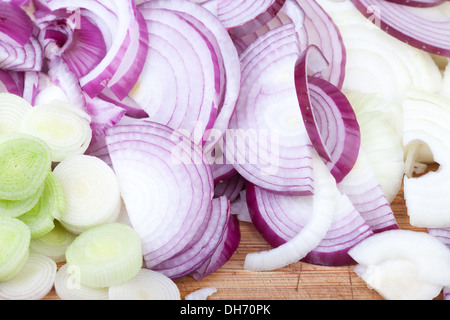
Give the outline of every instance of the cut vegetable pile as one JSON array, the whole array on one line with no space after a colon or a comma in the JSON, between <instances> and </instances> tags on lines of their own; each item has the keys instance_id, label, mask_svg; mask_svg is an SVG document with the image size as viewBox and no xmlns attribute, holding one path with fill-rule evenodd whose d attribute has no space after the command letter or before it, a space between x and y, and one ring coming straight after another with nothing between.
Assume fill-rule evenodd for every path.
<instances>
[{"instance_id":1,"label":"cut vegetable pile","mask_svg":"<svg viewBox=\"0 0 450 320\"><path fill-rule=\"evenodd\" d=\"M250 272L279 269L298 262L330 267L348 266L384 299L450 299L450 205L446 186L450 180L450 62L450 1L343 0L207 0L24 0L0 2L0 299L43 299L53 288L63 300L176 300L183 299L174 279L190 276L200 283L228 262L241 244L240 222L250 223L272 249L248 254L242 267ZM402 230L390 205L403 187L410 224L422 231ZM207 286L184 297L188 300L205 299L218 290ZM430 172L429 165L439 168Z\"/></svg>"}]
</instances>

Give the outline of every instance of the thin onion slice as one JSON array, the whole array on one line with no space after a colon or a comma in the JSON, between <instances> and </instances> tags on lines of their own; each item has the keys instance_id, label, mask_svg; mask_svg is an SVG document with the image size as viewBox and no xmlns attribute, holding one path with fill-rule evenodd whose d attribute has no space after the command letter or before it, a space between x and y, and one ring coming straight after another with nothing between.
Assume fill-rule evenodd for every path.
<instances>
[{"instance_id":1,"label":"thin onion slice","mask_svg":"<svg viewBox=\"0 0 450 320\"><path fill-rule=\"evenodd\" d=\"M314 160L313 174L314 182L314 194L312 197L312 209L311 216L307 218L307 222L300 232L287 242L271 250L262 252L248 254L245 259L244 268L255 271L270 270L281 268L293 263L297 262L302 259L311 251L318 246L325 237L333 221L333 215L336 205L336 197L338 192L334 178L331 176L329 171L317 154Z\"/></svg>"},{"instance_id":2,"label":"thin onion slice","mask_svg":"<svg viewBox=\"0 0 450 320\"><path fill-rule=\"evenodd\" d=\"M309 46L299 59L295 74L295 81L297 94L306 129L311 140L315 148L319 154L326 162L330 170L337 182L341 182L352 168L358 156L358 152L360 147L360 129L353 108L344 94L336 87L327 81L319 77L308 76L308 68L316 68L314 59L321 59L311 55L319 55L317 47ZM308 63L312 60L313 66Z\"/></svg>"},{"instance_id":3,"label":"thin onion slice","mask_svg":"<svg viewBox=\"0 0 450 320\"><path fill-rule=\"evenodd\" d=\"M182 250L195 237L210 209L210 203L213 197L213 180L211 168L205 161L202 150L187 137L168 127L151 121L139 119L133 122L114 126L107 131L106 142L115 172L118 178L122 196L132 224L142 239L144 256L148 269L174 256Z\"/></svg>"},{"instance_id":4,"label":"thin onion slice","mask_svg":"<svg viewBox=\"0 0 450 320\"><path fill-rule=\"evenodd\" d=\"M110 286L108 290L109 300L181 300L180 292L176 284L168 277L159 272L150 269L142 268L136 275L136 276L122 285Z\"/></svg>"},{"instance_id":5,"label":"thin onion slice","mask_svg":"<svg viewBox=\"0 0 450 320\"><path fill-rule=\"evenodd\" d=\"M111 167L97 157L82 154L68 157L57 165L53 171L56 178L62 187L66 200L66 209L59 219L62 225L73 233L78 234L90 228L101 224L115 221L120 213L121 199L119 186L117 178Z\"/></svg>"},{"instance_id":6,"label":"thin onion slice","mask_svg":"<svg viewBox=\"0 0 450 320\"><path fill-rule=\"evenodd\" d=\"M60 266L56 274L55 281L54 285L56 293L61 300L109 300L108 287L102 288L95 288L83 285L79 281L78 269L70 267L67 263Z\"/></svg>"},{"instance_id":7,"label":"thin onion slice","mask_svg":"<svg viewBox=\"0 0 450 320\"><path fill-rule=\"evenodd\" d=\"M158 271L172 279L176 278L180 278L193 272L207 259L212 255L221 241L227 226L230 214L230 203L226 196L213 199L211 203L212 208L209 213L209 217L205 218L203 226L197 233L196 237L189 243L185 247L182 252L167 260L157 265L152 267L152 270Z\"/></svg>"},{"instance_id":8,"label":"thin onion slice","mask_svg":"<svg viewBox=\"0 0 450 320\"><path fill-rule=\"evenodd\" d=\"M105 223L83 232L70 244L66 251L66 260L69 267L77 269L76 278L81 285L97 288L102 288L122 284L130 280L138 273L142 266L142 249L140 237L131 227L120 223Z\"/></svg>"},{"instance_id":9,"label":"thin onion slice","mask_svg":"<svg viewBox=\"0 0 450 320\"><path fill-rule=\"evenodd\" d=\"M46 256L38 254L30 254L26 263L17 275L13 279L4 282L0 282L0 300L41 300L50 292L53 287L57 270L57 264L51 259Z\"/></svg>"},{"instance_id":10,"label":"thin onion slice","mask_svg":"<svg viewBox=\"0 0 450 320\"><path fill-rule=\"evenodd\" d=\"M417 8L382 0L350 0L362 14L371 19L373 23L378 23L381 29L400 40L412 46L433 54L450 57L450 46L448 40L450 36L450 17L440 10L440 6L436 6L427 8ZM371 16L374 14L371 8L375 8L379 14L375 17Z\"/></svg>"},{"instance_id":11,"label":"thin onion slice","mask_svg":"<svg viewBox=\"0 0 450 320\"><path fill-rule=\"evenodd\" d=\"M311 164L312 146L304 125L297 98L294 81L294 67L300 53L294 26L288 23L270 31L251 44L241 55L242 79L240 95L224 141L224 152L228 162L249 182L262 187L280 192L296 194L310 194L312 190L312 168Z\"/></svg>"},{"instance_id":12,"label":"thin onion slice","mask_svg":"<svg viewBox=\"0 0 450 320\"><path fill-rule=\"evenodd\" d=\"M7 281L15 277L20 271L25 264L29 257L30 233L30 229L22 222L16 218L6 217L0 217L0 281Z\"/></svg>"},{"instance_id":13,"label":"thin onion slice","mask_svg":"<svg viewBox=\"0 0 450 320\"><path fill-rule=\"evenodd\" d=\"M214 287L209 287L205 288L199 289L186 295L184 299L185 300L207 300L207 298L217 292L217 289Z\"/></svg>"}]
</instances>

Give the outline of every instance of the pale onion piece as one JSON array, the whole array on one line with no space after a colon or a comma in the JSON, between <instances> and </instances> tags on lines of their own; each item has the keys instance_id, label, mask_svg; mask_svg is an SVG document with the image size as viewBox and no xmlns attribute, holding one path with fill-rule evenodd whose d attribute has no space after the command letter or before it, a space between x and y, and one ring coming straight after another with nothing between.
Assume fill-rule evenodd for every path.
<instances>
[{"instance_id":1,"label":"pale onion piece","mask_svg":"<svg viewBox=\"0 0 450 320\"><path fill-rule=\"evenodd\" d=\"M406 44L394 38L387 34L362 15L352 4L349 0L339 2L327 0L318 1L330 15L340 30L346 50L347 56L343 89L347 91L370 93L376 94L388 102L400 105L406 91L413 88L429 92L436 92L440 90L442 83L442 77L440 71L429 54Z\"/></svg>"},{"instance_id":2,"label":"pale onion piece","mask_svg":"<svg viewBox=\"0 0 450 320\"><path fill-rule=\"evenodd\" d=\"M65 262L65 253L68 246L72 243L76 236L61 226L61 224L57 221L55 221L55 226L51 231L44 235L40 237L31 239L30 244L30 253L37 254L45 255L53 260L57 263Z\"/></svg>"},{"instance_id":3,"label":"pale onion piece","mask_svg":"<svg viewBox=\"0 0 450 320\"><path fill-rule=\"evenodd\" d=\"M337 203L338 191L335 180L318 154L314 153L313 161L313 169L314 193L312 197L312 209L311 216L305 226L295 237L283 244L275 248L265 251L248 254L245 259L244 268L252 271L274 270L299 261L303 258L312 250L319 245L322 240L326 235L331 225L333 218L333 214L336 208Z\"/></svg>"},{"instance_id":4,"label":"pale onion piece","mask_svg":"<svg viewBox=\"0 0 450 320\"><path fill-rule=\"evenodd\" d=\"M361 136L361 146L368 160L389 204L394 200L400 189L403 179L405 169L402 136L392 126L388 120L393 117L401 117L401 114L397 114L396 110L391 111L385 103L379 98L371 94L346 94L354 109L360 126Z\"/></svg>"},{"instance_id":5,"label":"pale onion piece","mask_svg":"<svg viewBox=\"0 0 450 320\"><path fill-rule=\"evenodd\" d=\"M35 98L34 105L44 105L53 103L55 101L61 101L65 103L69 103L69 100L64 91L58 86L53 84L49 84L49 85L38 92Z\"/></svg>"},{"instance_id":6,"label":"pale onion piece","mask_svg":"<svg viewBox=\"0 0 450 320\"><path fill-rule=\"evenodd\" d=\"M404 114L404 146L419 142L425 144L429 147L435 161L440 164L439 169L419 177L414 177L407 174L404 179L404 194L411 225L419 227L450 227L449 199L445 193L446 185L450 180L450 172L447 164L450 153L450 132L448 124L450 120L450 100L436 95L414 92L409 93L403 104ZM407 152L406 157L406 171L408 174L408 163L415 163L414 153Z\"/></svg>"},{"instance_id":7,"label":"pale onion piece","mask_svg":"<svg viewBox=\"0 0 450 320\"><path fill-rule=\"evenodd\" d=\"M26 263L17 275L13 279L4 282L0 282L0 300L41 300L50 292L53 287L57 270L57 266L56 262L46 256L38 254L30 254Z\"/></svg>"},{"instance_id":8,"label":"pale onion piece","mask_svg":"<svg viewBox=\"0 0 450 320\"><path fill-rule=\"evenodd\" d=\"M418 268L417 279L428 282L432 284L444 286L450 284L450 250L441 242L436 238L424 232L401 229L397 229L379 233L367 238L349 250L349 254L357 263L367 267L373 265L377 265L385 261L396 259L402 259L407 260L415 264Z\"/></svg>"},{"instance_id":9,"label":"pale onion piece","mask_svg":"<svg viewBox=\"0 0 450 320\"><path fill-rule=\"evenodd\" d=\"M123 284L109 287L109 300L181 300L180 292L177 286L173 280L159 272L146 268L142 268L132 279Z\"/></svg>"},{"instance_id":10,"label":"pale onion piece","mask_svg":"<svg viewBox=\"0 0 450 320\"><path fill-rule=\"evenodd\" d=\"M61 224L70 231L77 234L94 226L115 221L120 213L121 201L121 197L117 178L111 167L97 157L85 155L76 155L65 159L56 166L53 172L63 188L66 199L66 210L60 219Z\"/></svg>"},{"instance_id":11,"label":"pale onion piece","mask_svg":"<svg viewBox=\"0 0 450 320\"><path fill-rule=\"evenodd\" d=\"M94 288L87 286L82 285L79 281L77 276L78 268L72 268L66 263L59 268L56 274L55 281L54 285L56 293L61 300L109 300L108 287L102 288Z\"/></svg>"},{"instance_id":12,"label":"pale onion piece","mask_svg":"<svg viewBox=\"0 0 450 320\"><path fill-rule=\"evenodd\" d=\"M0 135L0 182L0 198L7 200L22 200L34 195L42 185L51 168L51 151L47 144L42 140L36 137L26 134L15 132L9 132Z\"/></svg>"},{"instance_id":13,"label":"pale onion piece","mask_svg":"<svg viewBox=\"0 0 450 320\"><path fill-rule=\"evenodd\" d=\"M448 63L443 74L443 82L441 91L441 95L445 97L450 99L450 63ZM448 58L448 61L450 61L450 58Z\"/></svg>"},{"instance_id":14,"label":"pale onion piece","mask_svg":"<svg viewBox=\"0 0 450 320\"><path fill-rule=\"evenodd\" d=\"M5 92L0 94L0 133L11 132L16 132L20 131L21 122L24 117L32 108L31 104L21 97L17 95L10 93Z\"/></svg>"},{"instance_id":15,"label":"pale onion piece","mask_svg":"<svg viewBox=\"0 0 450 320\"><path fill-rule=\"evenodd\" d=\"M131 279L138 273L142 266L143 261L141 239L134 229L126 225L119 223L105 223L83 232L70 244L66 251L66 260L68 265L74 269L78 269L76 275L81 284L89 287L100 288L124 284Z\"/></svg>"},{"instance_id":16,"label":"pale onion piece","mask_svg":"<svg viewBox=\"0 0 450 320\"><path fill-rule=\"evenodd\" d=\"M232 215L233 213L240 221L251 222L251 219L246 199L246 190L244 189L239 193L239 197L232 202L231 201L231 205L230 209Z\"/></svg>"},{"instance_id":17,"label":"pale onion piece","mask_svg":"<svg viewBox=\"0 0 450 320\"><path fill-rule=\"evenodd\" d=\"M21 131L40 138L45 141L52 151L52 161L59 162L70 156L82 154L87 150L92 138L92 130L90 126L90 116L78 107L62 101L55 100L49 104L43 105L36 105L31 111L27 113L23 119L21 127Z\"/></svg>"},{"instance_id":18,"label":"pale onion piece","mask_svg":"<svg viewBox=\"0 0 450 320\"><path fill-rule=\"evenodd\" d=\"M185 300L207 300L207 298L217 292L217 288L213 287L209 287L205 288L199 289L186 295L184 299Z\"/></svg>"},{"instance_id":19,"label":"pale onion piece","mask_svg":"<svg viewBox=\"0 0 450 320\"><path fill-rule=\"evenodd\" d=\"M387 300L431 300L439 295L442 289L442 285L433 284L423 280L418 279L419 269L417 265L409 260L398 259L387 260L375 265L366 266L360 265L355 266L354 271L357 275L367 283L368 287L378 292L381 296Z\"/></svg>"},{"instance_id":20,"label":"pale onion piece","mask_svg":"<svg viewBox=\"0 0 450 320\"><path fill-rule=\"evenodd\" d=\"M25 264L29 256L30 231L26 224L15 218L7 217L0 217L0 281L7 281L15 277L20 271L20 270Z\"/></svg>"}]
</instances>

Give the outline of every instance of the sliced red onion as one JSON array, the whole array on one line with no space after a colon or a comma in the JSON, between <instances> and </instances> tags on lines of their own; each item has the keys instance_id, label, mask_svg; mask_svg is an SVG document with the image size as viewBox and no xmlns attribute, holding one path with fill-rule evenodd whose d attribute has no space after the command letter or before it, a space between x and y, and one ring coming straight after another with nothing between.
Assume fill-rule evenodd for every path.
<instances>
[{"instance_id":1,"label":"sliced red onion","mask_svg":"<svg viewBox=\"0 0 450 320\"><path fill-rule=\"evenodd\" d=\"M126 110L111 103L105 101L96 97L92 99L86 95L85 97L86 101L86 105L87 113L90 115L91 119L90 125L92 130L93 135L91 140L91 144L94 144L105 137L107 129L117 124L122 118L125 114Z\"/></svg>"},{"instance_id":2,"label":"sliced red onion","mask_svg":"<svg viewBox=\"0 0 450 320\"><path fill-rule=\"evenodd\" d=\"M208 60L213 62L215 79L213 83L215 91L218 95L218 104L210 106L206 104L206 108L211 108L212 113L208 115L209 117L209 122L196 124L201 128L212 129L222 135L227 128L232 114L234 110L239 91L240 72L238 55L230 37L226 30L217 17L205 8L189 1L161 1L150 1L139 5L139 10L162 10L168 12L175 13L178 17L175 19L182 19L198 32L209 49L209 56ZM211 98L208 92L205 97L206 101ZM208 146L207 152L214 147L214 144ZM192 132L192 127L182 128ZM204 141L208 138L208 132L206 132ZM216 101L212 98L211 102ZM198 142L199 138L194 139Z\"/></svg>"},{"instance_id":3,"label":"sliced red onion","mask_svg":"<svg viewBox=\"0 0 450 320\"><path fill-rule=\"evenodd\" d=\"M31 105L35 105L35 99L39 91L39 87L40 79L42 73L37 71L26 71L28 72L24 72L24 83L23 88L24 86L23 98L28 101Z\"/></svg>"},{"instance_id":4,"label":"sliced red onion","mask_svg":"<svg viewBox=\"0 0 450 320\"><path fill-rule=\"evenodd\" d=\"M32 21L25 11L21 9L19 5L13 2L3 1L0 4L0 34L3 41L9 38L14 41L19 45L24 46L28 42L30 38L33 34L34 27Z\"/></svg>"},{"instance_id":5,"label":"sliced red onion","mask_svg":"<svg viewBox=\"0 0 450 320\"><path fill-rule=\"evenodd\" d=\"M146 111L151 120L168 126L172 128L186 130L186 134L194 140L194 132L197 126L201 133L211 128L215 120L220 99L219 94L220 89L218 63L212 59L212 53L207 43L199 32L186 21L178 17L176 11L153 8L147 6L138 8L144 16L149 32L149 45L147 59L142 73L136 86L130 94L131 98ZM195 143L202 143L198 139ZM202 134L198 138L202 139Z\"/></svg>"},{"instance_id":6,"label":"sliced red onion","mask_svg":"<svg viewBox=\"0 0 450 320\"><path fill-rule=\"evenodd\" d=\"M195 280L200 280L211 274L216 271L221 267L227 262L228 262L234 253L238 248L240 243L241 235L239 225L239 221L234 214L229 217L229 218L225 233L220 243L211 257L206 260L192 275Z\"/></svg>"},{"instance_id":7,"label":"sliced red onion","mask_svg":"<svg viewBox=\"0 0 450 320\"><path fill-rule=\"evenodd\" d=\"M4 92L11 93L20 96L24 95L23 94L23 86L20 86L13 76L14 72L0 69L0 92Z\"/></svg>"},{"instance_id":8,"label":"sliced red onion","mask_svg":"<svg viewBox=\"0 0 450 320\"><path fill-rule=\"evenodd\" d=\"M398 4L415 7L431 7L436 6L448 0L385 0L387 1Z\"/></svg>"},{"instance_id":9,"label":"sliced red onion","mask_svg":"<svg viewBox=\"0 0 450 320\"><path fill-rule=\"evenodd\" d=\"M141 105L140 105L129 96L125 97L124 99L120 100L108 89L110 88L106 88L96 97L113 104L126 110L126 115L136 118L148 118L148 115L142 107Z\"/></svg>"},{"instance_id":10,"label":"sliced red onion","mask_svg":"<svg viewBox=\"0 0 450 320\"><path fill-rule=\"evenodd\" d=\"M275 248L282 245L292 239L307 226L313 209L313 196L291 196L278 194L248 183L246 189L247 203L251 218L256 228L270 245ZM348 250L356 244L373 234L366 222L356 210L346 195L338 195L337 202L333 215L333 220L326 234L317 246L311 250L303 257L302 261L318 265L339 266L353 264L354 262L348 254Z\"/></svg>"},{"instance_id":11,"label":"sliced red onion","mask_svg":"<svg viewBox=\"0 0 450 320\"><path fill-rule=\"evenodd\" d=\"M41 71L43 64L43 56L42 49L36 37L37 28L31 19L21 7L16 4L9 2L0 2L0 68L5 70L20 71Z\"/></svg>"},{"instance_id":12,"label":"sliced red onion","mask_svg":"<svg viewBox=\"0 0 450 320\"><path fill-rule=\"evenodd\" d=\"M308 60L320 58L320 53L316 46L310 46L302 55L299 60L295 75L296 90L306 129L313 144L318 153L326 162L331 172L338 183L344 178L352 168L357 159L361 141L359 127L354 110L346 97L337 87L325 80L319 77L308 76L308 68L315 67L316 62L312 61L313 67Z\"/></svg>"},{"instance_id":13,"label":"sliced red onion","mask_svg":"<svg viewBox=\"0 0 450 320\"><path fill-rule=\"evenodd\" d=\"M86 74L79 79L81 85L87 94L92 98L101 92L105 87L109 87L119 99L127 94L134 85L140 73L133 66L143 65L141 60L146 56L141 54L145 46L140 46L141 36L145 36L145 32L141 30L142 25L136 12L136 6L133 1L109 0L46 0L45 5L52 11L61 10L67 10L67 8L74 8L75 23L77 19L77 15L83 15L89 18L91 22L95 21L103 36L107 51L103 59Z\"/></svg>"},{"instance_id":14,"label":"sliced red onion","mask_svg":"<svg viewBox=\"0 0 450 320\"><path fill-rule=\"evenodd\" d=\"M300 194L312 194L312 146L303 123L295 89L294 78L294 68L300 53L299 46L293 24L287 24L270 31L251 44L241 55L241 89L239 98L225 138L224 152L227 159L246 180L261 187L280 192Z\"/></svg>"},{"instance_id":15,"label":"sliced red onion","mask_svg":"<svg viewBox=\"0 0 450 320\"><path fill-rule=\"evenodd\" d=\"M213 199L211 204L212 208L202 227L197 233L194 239L191 240L182 251L173 257L164 261L157 265L152 267L152 270L158 271L171 278L179 278L192 273L204 263L214 252L224 236L230 215L230 203L226 196Z\"/></svg>"},{"instance_id":16,"label":"sliced red onion","mask_svg":"<svg viewBox=\"0 0 450 320\"><path fill-rule=\"evenodd\" d=\"M106 142L115 172L119 180L122 195L131 223L142 239L143 252L146 265L150 268L178 254L195 238L211 208L210 204L213 197L213 179L210 165L204 162L201 149L186 137L163 125L145 120L136 120L132 123L116 125L107 130Z\"/></svg>"},{"instance_id":17,"label":"sliced red onion","mask_svg":"<svg viewBox=\"0 0 450 320\"><path fill-rule=\"evenodd\" d=\"M351 0L358 10L372 22L378 25L383 30L394 37L412 46L430 53L442 56L450 57L450 43L448 40L450 37L450 17L440 10L439 6L424 8L419 8L390 2L383 0Z\"/></svg>"},{"instance_id":18,"label":"sliced red onion","mask_svg":"<svg viewBox=\"0 0 450 320\"><path fill-rule=\"evenodd\" d=\"M299 261L319 245L326 235L332 223L337 200L338 192L335 181L333 177L319 155L315 152L314 157L313 177L314 181L314 194L311 199L305 199L308 197L301 197L304 199L296 199L299 201L305 200L311 204L310 210L304 216L305 220L302 228L295 236L283 244L271 249L264 251L251 253L247 255L245 259L244 268L255 271L270 270L278 269ZM286 203L285 199L277 198L278 203ZM295 211L295 204L289 209ZM286 201L295 200L293 196Z\"/></svg>"},{"instance_id":19,"label":"sliced red onion","mask_svg":"<svg viewBox=\"0 0 450 320\"><path fill-rule=\"evenodd\" d=\"M344 44L339 30L327 12L314 0L307 0L303 1L297 0L296 1L304 13L304 26L299 32L299 36L301 40L302 49L306 49L307 46L314 45L320 49L329 64L321 73L322 77L341 90L345 76L346 53Z\"/></svg>"},{"instance_id":20,"label":"sliced red onion","mask_svg":"<svg viewBox=\"0 0 450 320\"><path fill-rule=\"evenodd\" d=\"M65 62L78 79L91 72L89 71L99 64L106 54L107 49L103 35L99 27L84 14L85 10L72 11L68 9L60 9L49 13L48 10L39 10L35 13L37 25L41 28L39 39L44 49L45 55L47 59L51 59L55 56L60 56Z\"/></svg>"},{"instance_id":21,"label":"sliced red onion","mask_svg":"<svg viewBox=\"0 0 450 320\"><path fill-rule=\"evenodd\" d=\"M275 17L283 6L286 0L261 0L263 1L247 0L232 1L230 0L221 0L218 4L218 18L228 30L232 37L239 38L257 30Z\"/></svg>"},{"instance_id":22,"label":"sliced red onion","mask_svg":"<svg viewBox=\"0 0 450 320\"><path fill-rule=\"evenodd\" d=\"M71 104L80 108L86 111L85 107L86 107L85 95L75 75L69 68L66 64L61 57L54 57L48 61L48 75L50 80L52 84L57 86L61 88L68 100Z\"/></svg>"},{"instance_id":23,"label":"sliced red onion","mask_svg":"<svg viewBox=\"0 0 450 320\"><path fill-rule=\"evenodd\" d=\"M236 173L235 175L227 179L215 183L214 193L215 197L226 196L230 201L234 201L239 195L241 191L245 188L245 184L246 180L240 175Z\"/></svg>"},{"instance_id":24,"label":"sliced red onion","mask_svg":"<svg viewBox=\"0 0 450 320\"><path fill-rule=\"evenodd\" d=\"M450 249L450 227L448 228L447 228L443 227L445 228L429 228L427 229L428 233L439 239L442 242Z\"/></svg>"},{"instance_id":25,"label":"sliced red onion","mask_svg":"<svg viewBox=\"0 0 450 320\"><path fill-rule=\"evenodd\" d=\"M371 230L375 233L379 233L387 230L398 229L399 227L391 207L378 182L375 174L363 150L361 148L356 164L349 173L338 185L339 190L344 194L348 196L356 209L364 219Z\"/></svg>"}]
</instances>

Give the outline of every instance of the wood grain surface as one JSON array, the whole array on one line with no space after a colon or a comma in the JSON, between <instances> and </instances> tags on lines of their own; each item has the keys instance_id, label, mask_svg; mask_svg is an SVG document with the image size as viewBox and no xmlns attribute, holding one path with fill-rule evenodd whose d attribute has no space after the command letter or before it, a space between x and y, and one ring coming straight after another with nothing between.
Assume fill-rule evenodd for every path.
<instances>
[{"instance_id":1,"label":"wood grain surface","mask_svg":"<svg viewBox=\"0 0 450 320\"><path fill-rule=\"evenodd\" d=\"M186 295L198 289L209 287L215 287L218 291L207 299L212 300L382 300L381 296L375 291L367 287L366 283L353 272L353 266L337 267L324 267L301 262L296 263L275 271L253 272L243 269L244 259L248 253L266 250L271 248L255 229L251 223L245 222L240 222L242 236L240 245L230 261L214 273L198 281L189 276L175 280L180 290L183 299ZM399 228L425 232L424 228L418 228L410 226L404 199L403 189L402 188L391 205L398 222ZM54 301L59 299L53 289L45 299ZM442 294L435 299L442 299Z\"/></svg>"}]
</instances>

